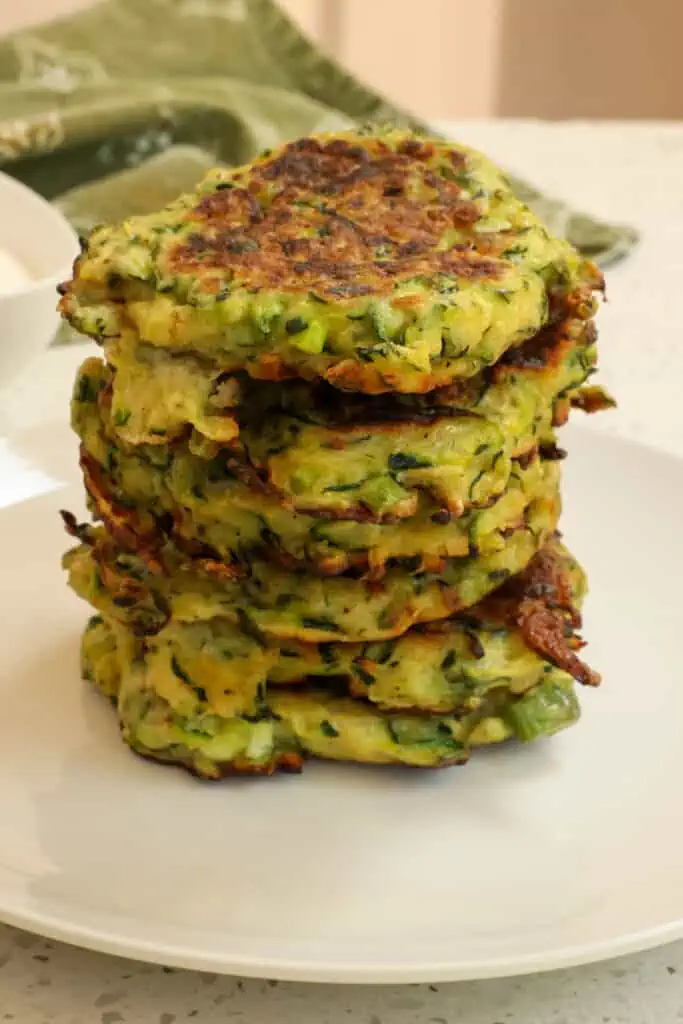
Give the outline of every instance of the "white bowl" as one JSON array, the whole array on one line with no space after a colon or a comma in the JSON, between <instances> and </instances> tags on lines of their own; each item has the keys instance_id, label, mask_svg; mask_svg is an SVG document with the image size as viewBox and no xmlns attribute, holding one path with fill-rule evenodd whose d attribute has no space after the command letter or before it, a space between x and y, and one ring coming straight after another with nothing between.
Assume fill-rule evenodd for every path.
<instances>
[{"instance_id":1,"label":"white bowl","mask_svg":"<svg viewBox=\"0 0 683 1024\"><path fill-rule=\"evenodd\" d=\"M0 249L19 262L30 277L29 282L6 294L0 294L0 391L19 374L40 350L47 348L54 336L59 323L56 307L58 299L56 288L60 282L71 276L71 267L79 248L77 235L59 211L36 193L8 175L0 173Z\"/></svg>"}]
</instances>

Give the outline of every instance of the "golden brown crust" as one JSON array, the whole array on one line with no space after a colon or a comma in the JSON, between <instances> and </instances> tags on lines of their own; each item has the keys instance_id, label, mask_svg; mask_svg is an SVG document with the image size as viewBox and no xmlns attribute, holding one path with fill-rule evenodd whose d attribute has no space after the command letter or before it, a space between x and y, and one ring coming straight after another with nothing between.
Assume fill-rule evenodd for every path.
<instances>
[{"instance_id":1,"label":"golden brown crust","mask_svg":"<svg viewBox=\"0 0 683 1024\"><path fill-rule=\"evenodd\" d=\"M593 340L593 328L574 319L566 319L559 323L550 325L529 341L510 350L500 362L479 377L457 382L432 392L421 406L415 402L424 396L414 396L410 406L402 406L393 395L386 400L360 393L342 394L322 383L310 390L316 417L324 412L324 422L330 429L329 446L343 450L356 438L368 433L400 437L407 427L427 425L433 427L458 415L477 412L476 398L488 382L494 385L503 384L506 377L518 377L520 372L532 378L555 372L577 352ZM248 487L267 493L286 508L319 518L390 524L415 515L417 507L417 495L411 494L389 514L377 513L360 503L352 506L327 504L323 507L294 500L274 483L267 457L259 462L251 456L244 433L241 445L228 460L229 467ZM529 437L526 448L516 450L513 457L524 466L529 464L538 453L538 442ZM552 426L564 424L569 416L571 402L563 398L555 402ZM465 506L454 505L447 510L454 517L464 514ZM508 386L516 387L514 378Z\"/></svg>"},{"instance_id":2,"label":"golden brown crust","mask_svg":"<svg viewBox=\"0 0 683 1024\"><path fill-rule=\"evenodd\" d=\"M165 573L162 551L165 537L158 521L152 514L122 505L112 498L105 482L101 468L94 458L82 447L80 455L80 463L87 492L95 508L96 517L101 520L109 534L126 549L135 553L143 560L150 571L156 574ZM197 570L220 580L232 580L244 574L244 569L237 564L220 561L211 556L197 544L193 545L190 551L185 543L185 550ZM68 532L75 536L82 537L82 527L74 526L75 521L70 513L62 513ZM74 528L81 532L74 533Z\"/></svg>"},{"instance_id":3,"label":"golden brown crust","mask_svg":"<svg viewBox=\"0 0 683 1024\"><path fill-rule=\"evenodd\" d=\"M575 392L571 397L571 406L589 414L607 410L615 407L616 403L612 396L599 386L586 386Z\"/></svg>"},{"instance_id":4,"label":"golden brown crust","mask_svg":"<svg viewBox=\"0 0 683 1024\"><path fill-rule=\"evenodd\" d=\"M344 391L426 393L493 363L508 346L534 334L544 323L566 316L587 319L595 312L594 292L602 287L602 274L567 242L553 236L513 192L506 177L482 155L467 147L391 129L306 137L263 153L245 167L212 171L195 189L160 211L94 230L62 291L61 311L79 330L101 340L119 337L134 345L135 334L152 345L214 355L225 372L241 370L257 379L325 379Z\"/></svg>"},{"instance_id":5,"label":"golden brown crust","mask_svg":"<svg viewBox=\"0 0 683 1024\"><path fill-rule=\"evenodd\" d=\"M577 632L581 625L581 616L576 603L571 573L566 554L551 543L536 554L525 570L505 582L494 592L464 613L453 603L451 614L461 613L465 619L519 629L524 640L533 650L584 685L597 686L601 680L600 675L588 667L575 653L585 645ZM114 603L134 603L145 600L149 589L136 579L116 573L110 568L113 540L110 536L93 536L91 527L78 524L71 513L61 512L68 533L91 547L104 586L113 595ZM214 578L232 578L231 567L204 559L192 559L192 570ZM452 627L447 618L436 622L413 626L416 633L430 634L447 632ZM379 585L368 579L368 589Z\"/></svg>"},{"instance_id":6,"label":"golden brown crust","mask_svg":"<svg viewBox=\"0 0 683 1024\"><path fill-rule=\"evenodd\" d=\"M577 656L576 651L585 645L575 632L581 625L581 616L574 599L571 579L566 562L554 547L549 544L535 556L524 571L509 581L482 602L480 607L485 615L492 616L509 625L516 626L529 646L553 664L567 672L584 685L597 686L601 680L599 674L592 670Z\"/></svg>"},{"instance_id":7,"label":"golden brown crust","mask_svg":"<svg viewBox=\"0 0 683 1024\"><path fill-rule=\"evenodd\" d=\"M160 573L163 569L159 560L159 531L155 520L151 514L142 512L136 509L124 506L111 497L104 482L101 468L98 462L81 445L79 463L83 474L86 491L94 503L98 517L102 520L110 534L125 548L138 552L152 571Z\"/></svg>"},{"instance_id":8,"label":"golden brown crust","mask_svg":"<svg viewBox=\"0 0 683 1024\"><path fill-rule=\"evenodd\" d=\"M110 595L113 604L119 607L142 606L147 602L150 592L148 587L140 580L130 575L124 575L111 568L115 556L116 544L110 535L96 534L92 526L78 523L72 513L65 510L59 510L68 534L76 538L83 544L90 548L102 585ZM153 614L148 624L143 625L142 621L131 623L131 629L136 633L157 633L169 619L169 610L155 599Z\"/></svg>"},{"instance_id":9,"label":"golden brown crust","mask_svg":"<svg viewBox=\"0 0 683 1024\"><path fill-rule=\"evenodd\" d=\"M576 649L584 645L574 634L567 635L567 622L555 609L544 605L543 601L536 599L522 602L515 617L515 621L526 643L553 664L567 672L577 681L585 685L597 686L601 681L600 675L584 663L576 654Z\"/></svg>"},{"instance_id":10,"label":"golden brown crust","mask_svg":"<svg viewBox=\"0 0 683 1024\"><path fill-rule=\"evenodd\" d=\"M530 373L556 370L566 360L573 349L594 344L596 339L596 330L593 321L585 322L575 317L565 317L560 320L545 327L532 338L507 350L491 371L495 380L499 381L512 371L521 369Z\"/></svg>"},{"instance_id":11,"label":"golden brown crust","mask_svg":"<svg viewBox=\"0 0 683 1024\"><path fill-rule=\"evenodd\" d=\"M197 233L175 249L169 258L169 270L182 273L220 269L236 276L247 289L311 291L322 298L347 298L391 294L397 282L425 274L451 274L461 279L497 279L504 264L465 245L440 252L437 247L447 229L469 227L481 217L477 204L462 197L458 182L436 174L429 166L437 151L432 141L407 140L394 150L379 138L360 146L341 138L328 141L305 137L286 146L275 158L253 164L247 188L232 183L203 198L187 216L197 224ZM448 152L453 171L465 165L465 157L454 150Z\"/></svg>"},{"instance_id":12,"label":"golden brown crust","mask_svg":"<svg viewBox=\"0 0 683 1024\"><path fill-rule=\"evenodd\" d=\"M218 579L229 580L244 575L247 570L237 562L223 562L214 549L197 539L186 511L179 508L160 519L150 512L140 512L136 508L121 505L112 497L105 471L82 446L80 459L86 492L92 503L95 518L101 521L112 536L126 548L139 554L152 572L163 573L163 557L160 551L166 539L171 540L175 547L204 573ZM364 550L345 552L338 551L314 560L298 558L284 550L272 533L265 546L271 559L281 567L294 571L302 571L319 576L334 576L350 571L361 574L370 581L379 581L385 576L389 563L406 566L410 563L410 572L442 573L455 556L432 554L412 555L405 558L386 556L376 559L372 551ZM71 513L62 513L67 530L72 536L82 539L84 527L78 525ZM339 518L349 521L363 522L371 518L360 511L344 510ZM523 511L516 519L507 519L505 526L506 534L524 526ZM434 512L443 524L455 518L451 511L442 507ZM500 498L493 495L481 508L492 507ZM268 486L256 479L253 485L269 493ZM402 522L398 517L383 522Z\"/></svg>"},{"instance_id":13,"label":"golden brown crust","mask_svg":"<svg viewBox=\"0 0 683 1024\"><path fill-rule=\"evenodd\" d=\"M455 410L469 411L475 405L484 388L490 383L500 383L507 377L522 370L531 377L556 370L571 357L573 350L590 347L596 341L596 330L592 321L585 322L574 316L565 316L549 324L530 339L509 349L495 365L473 377L452 381L425 394L419 390L409 397L385 389L381 397L356 390L346 392L319 380L308 389L308 399L317 415L323 415L329 424L348 428L379 424L390 430L392 423L427 423L442 415L453 414ZM293 380L298 374L293 371L274 380Z\"/></svg>"}]
</instances>

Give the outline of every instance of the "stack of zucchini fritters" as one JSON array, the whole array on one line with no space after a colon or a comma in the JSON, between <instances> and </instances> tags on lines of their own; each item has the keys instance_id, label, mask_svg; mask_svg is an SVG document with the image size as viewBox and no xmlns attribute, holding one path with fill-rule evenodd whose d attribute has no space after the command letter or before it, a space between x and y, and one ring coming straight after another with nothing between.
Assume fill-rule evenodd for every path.
<instances>
[{"instance_id":1,"label":"stack of zucchini fritters","mask_svg":"<svg viewBox=\"0 0 683 1024\"><path fill-rule=\"evenodd\" d=\"M464 762L474 746L551 734L579 717L573 680L594 685L599 679L577 656L584 574L557 537L560 457L554 432L575 404L589 409L605 403L597 389L582 387L596 359L594 316L600 273L568 244L551 236L490 162L472 150L390 129L302 138L235 170L219 170L163 211L93 231L62 294L61 310L76 328L101 342L106 360L88 359L79 371L73 398L73 425L81 440L81 464L95 528L63 515L79 544L64 557L72 587L96 609L83 638L83 671L116 705L124 738L139 754L183 765L202 777L299 768L306 757L430 766Z\"/></svg>"}]
</instances>

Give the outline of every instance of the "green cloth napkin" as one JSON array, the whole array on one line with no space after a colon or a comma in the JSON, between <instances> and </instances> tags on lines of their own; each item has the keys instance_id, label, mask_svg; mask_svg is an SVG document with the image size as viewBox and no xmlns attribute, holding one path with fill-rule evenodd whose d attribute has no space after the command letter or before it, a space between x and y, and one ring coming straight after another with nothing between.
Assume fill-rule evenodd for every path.
<instances>
[{"instance_id":1,"label":"green cloth napkin","mask_svg":"<svg viewBox=\"0 0 683 1024\"><path fill-rule=\"evenodd\" d=\"M219 163L237 164L286 138L348 127L360 121L391 122L423 128L421 123L360 83L314 47L272 0L106 0L74 16L0 39L0 167L58 204L81 233L96 223L154 209L195 184L206 169ZM606 224L570 210L562 202L545 197L527 183L514 180L517 190L553 228L603 265L625 256L637 238L630 228Z\"/></svg>"}]
</instances>

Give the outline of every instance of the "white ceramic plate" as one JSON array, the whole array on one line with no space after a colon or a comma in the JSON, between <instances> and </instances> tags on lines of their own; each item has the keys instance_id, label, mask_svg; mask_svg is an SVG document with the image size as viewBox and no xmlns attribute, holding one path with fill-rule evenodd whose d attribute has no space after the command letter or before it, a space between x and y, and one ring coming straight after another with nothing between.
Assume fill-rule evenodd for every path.
<instances>
[{"instance_id":1,"label":"white ceramic plate","mask_svg":"<svg viewBox=\"0 0 683 1024\"><path fill-rule=\"evenodd\" d=\"M565 536L591 573L592 593L586 612L590 662L604 672L603 689L584 693L584 719L579 726L549 741L479 754L466 768L430 773L309 764L303 776L203 784L179 772L139 761L120 744L110 708L79 681L76 648L87 609L67 591L57 561L66 544L55 512L61 504L81 509L79 488L47 495L0 513L2 658L0 674L0 918L79 945L174 965L275 978L348 982L432 981L524 973L599 959L683 937L683 671L679 641L683 635L683 464L652 451L583 430L567 430ZM59 432L45 430L31 442L41 465L59 473L76 455Z\"/></svg>"}]
</instances>

